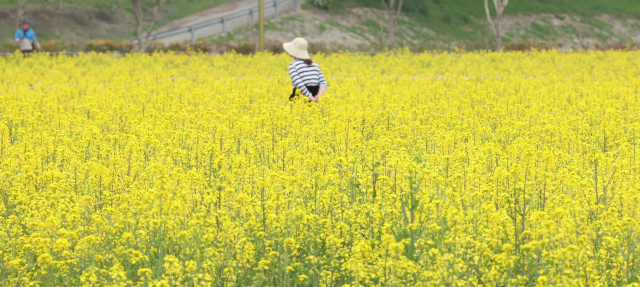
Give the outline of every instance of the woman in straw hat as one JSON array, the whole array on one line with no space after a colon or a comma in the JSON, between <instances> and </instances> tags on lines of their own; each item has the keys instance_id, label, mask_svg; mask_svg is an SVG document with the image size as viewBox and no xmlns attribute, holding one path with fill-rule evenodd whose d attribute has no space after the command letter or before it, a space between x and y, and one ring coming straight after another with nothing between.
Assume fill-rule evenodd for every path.
<instances>
[{"instance_id":1,"label":"woman in straw hat","mask_svg":"<svg viewBox=\"0 0 640 287\"><path fill-rule=\"evenodd\" d=\"M312 102L317 102L323 95L327 89L327 83L321 70L317 63L311 60L307 50L308 44L306 40L302 38L295 38L292 42L284 43L283 46L285 51L295 59L289 66L289 73L292 80L293 88L293 93L289 99L291 100L295 97L295 93L297 89Z\"/></svg>"}]
</instances>

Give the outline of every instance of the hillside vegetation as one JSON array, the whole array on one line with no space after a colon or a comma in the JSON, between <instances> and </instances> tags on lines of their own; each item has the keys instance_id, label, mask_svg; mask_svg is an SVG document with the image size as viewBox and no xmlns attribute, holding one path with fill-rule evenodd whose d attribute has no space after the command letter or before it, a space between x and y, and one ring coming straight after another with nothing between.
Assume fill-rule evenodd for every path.
<instances>
[{"instance_id":1,"label":"hillside vegetation","mask_svg":"<svg viewBox=\"0 0 640 287\"><path fill-rule=\"evenodd\" d=\"M39 36L42 40L53 39L59 39L77 41L102 38L111 39L122 39L135 36L135 29L126 21L121 12L114 3L108 0L55 0L52 4L27 13L26 16L37 30ZM218 6L231 0L168 0L160 11L160 15L156 27L210 8ZM0 0L0 38L11 38L16 28L16 22L14 18L16 14L16 0ZM123 0L124 8L132 12L131 1ZM147 7L153 7L155 0L143 0ZM42 1L36 0L29 0L26 6L32 6Z\"/></svg>"},{"instance_id":2,"label":"hillside vegetation","mask_svg":"<svg viewBox=\"0 0 640 287\"><path fill-rule=\"evenodd\" d=\"M405 0L403 10L412 20L422 27L427 27L440 35L444 35L450 40L481 40L485 33L488 37L489 31L486 25L486 16L482 0ZM629 18L640 19L640 6L637 0L533 0L511 0L505 11L505 15L523 15L556 14L561 18L561 14L567 14L576 18L581 22L598 22L597 18L603 14L621 18ZM382 9L383 7L379 0L347 0L335 7L342 10L345 6L354 5ZM480 37L478 31L482 32Z\"/></svg>"}]
</instances>

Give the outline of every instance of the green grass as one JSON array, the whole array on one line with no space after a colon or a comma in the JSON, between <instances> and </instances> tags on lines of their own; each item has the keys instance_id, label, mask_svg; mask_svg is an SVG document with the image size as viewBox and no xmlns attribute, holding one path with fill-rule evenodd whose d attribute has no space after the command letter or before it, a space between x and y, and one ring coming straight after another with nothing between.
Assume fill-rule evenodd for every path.
<instances>
[{"instance_id":1,"label":"green grass","mask_svg":"<svg viewBox=\"0 0 640 287\"><path fill-rule=\"evenodd\" d=\"M379 22L372 19L368 19L368 20L361 21L361 25L365 27L366 31L364 32L372 37L369 39L373 39L377 42L380 36L380 24ZM384 30L383 33L386 33L386 28L384 23L383 25ZM406 24L398 22L400 26L404 26ZM412 27L410 26L405 26L408 27Z\"/></svg>"},{"instance_id":2,"label":"green grass","mask_svg":"<svg viewBox=\"0 0 640 287\"><path fill-rule=\"evenodd\" d=\"M552 21L548 18L547 17L544 17L540 18L540 21L544 23L544 24L551 25L552 25Z\"/></svg>"},{"instance_id":3,"label":"green grass","mask_svg":"<svg viewBox=\"0 0 640 287\"><path fill-rule=\"evenodd\" d=\"M531 23L531 28L528 32L538 39L545 39L552 40L549 38L553 38L557 33L555 29L549 23L545 23L543 22L542 24L535 22Z\"/></svg>"},{"instance_id":4,"label":"green grass","mask_svg":"<svg viewBox=\"0 0 640 287\"><path fill-rule=\"evenodd\" d=\"M286 16L281 18L281 22L288 23L286 22L297 21L302 21L304 20L302 16L299 14L293 14L295 15Z\"/></svg>"},{"instance_id":5,"label":"green grass","mask_svg":"<svg viewBox=\"0 0 640 287\"><path fill-rule=\"evenodd\" d=\"M325 22L331 26L333 26L337 28L341 28L342 26L341 24L336 21L332 19L329 19Z\"/></svg>"},{"instance_id":6,"label":"green grass","mask_svg":"<svg viewBox=\"0 0 640 287\"><path fill-rule=\"evenodd\" d=\"M637 0L511 0L506 8L505 13L517 14L518 13L528 14L543 13L576 13L585 16L591 16L606 13L621 15L630 15L640 18L640 5ZM406 13L413 13L420 14L427 17L442 15L449 12L452 16L458 14L479 17L483 17L485 13L484 10L483 1L479 0L405 0L403 10ZM378 0L346 0L342 3L349 3L364 6L382 8L382 3Z\"/></svg>"},{"instance_id":7,"label":"green grass","mask_svg":"<svg viewBox=\"0 0 640 287\"><path fill-rule=\"evenodd\" d=\"M578 33L578 31L576 27L572 25L564 25L560 27L560 30L566 35L574 35Z\"/></svg>"},{"instance_id":8,"label":"green grass","mask_svg":"<svg viewBox=\"0 0 640 287\"><path fill-rule=\"evenodd\" d=\"M279 27L277 22L273 21L265 21L264 25L264 29L267 31L283 31L285 30Z\"/></svg>"},{"instance_id":9,"label":"green grass","mask_svg":"<svg viewBox=\"0 0 640 287\"><path fill-rule=\"evenodd\" d=\"M596 18L584 18L582 21L585 23L589 24L594 27L600 30L606 31L610 31L613 27L609 24Z\"/></svg>"},{"instance_id":10,"label":"green grass","mask_svg":"<svg viewBox=\"0 0 640 287\"><path fill-rule=\"evenodd\" d=\"M326 26L324 24L320 23L317 27L319 34L321 34L327 30Z\"/></svg>"},{"instance_id":11,"label":"green grass","mask_svg":"<svg viewBox=\"0 0 640 287\"><path fill-rule=\"evenodd\" d=\"M333 19L330 19L326 21L327 24L336 28L336 29L356 35L368 40L368 41L372 41L373 39L368 35L359 31L355 28L350 26L346 26L341 24Z\"/></svg>"},{"instance_id":12,"label":"green grass","mask_svg":"<svg viewBox=\"0 0 640 287\"><path fill-rule=\"evenodd\" d=\"M368 19L368 20L363 21L360 23L364 26L369 27L367 28L378 30L379 28L379 23L372 19ZM401 24L403 23L398 23Z\"/></svg>"},{"instance_id":13,"label":"green grass","mask_svg":"<svg viewBox=\"0 0 640 287\"><path fill-rule=\"evenodd\" d=\"M210 38L207 40L211 43L218 44L222 44L227 43L231 41L238 40L245 40L243 39L237 39L236 34L237 33L232 32L228 32L225 34L220 34L220 35L216 37ZM241 34L241 31L235 31L239 34Z\"/></svg>"}]
</instances>

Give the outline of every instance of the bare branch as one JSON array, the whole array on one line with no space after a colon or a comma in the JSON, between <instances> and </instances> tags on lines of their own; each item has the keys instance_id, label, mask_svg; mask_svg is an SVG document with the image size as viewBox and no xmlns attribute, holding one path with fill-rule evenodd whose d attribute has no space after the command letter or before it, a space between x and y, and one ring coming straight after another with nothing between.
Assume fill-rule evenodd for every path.
<instances>
[{"instance_id":1,"label":"bare branch","mask_svg":"<svg viewBox=\"0 0 640 287\"><path fill-rule=\"evenodd\" d=\"M132 21L128 14L124 9L123 5L122 4L122 0L111 0L109 1L117 5L125 17L126 20L130 23L134 25L136 25L136 22Z\"/></svg>"},{"instance_id":2,"label":"bare branch","mask_svg":"<svg viewBox=\"0 0 640 287\"><path fill-rule=\"evenodd\" d=\"M502 17L507 4L509 3L509 0L493 0L494 6L496 12L495 19L492 17L490 9L488 4L488 0L484 0L484 4L485 10L489 24L495 36L496 40L496 51L500 52L502 48Z\"/></svg>"},{"instance_id":3,"label":"bare branch","mask_svg":"<svg viewBox=\"0 0 640 287\"><path fill-rule=\"evenodd\" d=\"M388 30L388 37L387 41L389 41L391 47L395 46L395 32L397 28L398 21L401 15L403 3L403 0L389 0L389 3L386 2L387 0L381 0L388 18L387 22Z\"/></svg>"},{"instance_id":4,"label":"bare branch","mask_svg":"<svg viewBox=\"0 0 640 287\"><path fill-rule=\"evenodd\" d=\"M385 10L389 10L389 9L385 1L386 0L381 0L381 1L385 8Z\"/></svg>"},{"instance_id":5,"label":"bare branch","mask_svg":"<svg viewBox=\"0 0 640 287\"><path fill-rule=\"evenodd\" d=\"M159 1L161 0L156 0L156 4L153 11L152 17L152 21L148 30L145 38L148 38L151 34L152 33L157 19L157 15L159 11L159 7L160 8L165 4L167 0L162 0L162 2Z\"/></svg>"},{"instance_id":6,"label":"bare branch","mask_svg":"<svg viewBox=\"0 0 640 287\"><path fill-rule=\"evenodd\" d=\"M27 7L26 4L28 0L17 0L17 10L18 8L17 14L13 16L14 19L19 22L20 21L24 18L24 14L29 12L40 8L43 6L53 3L54 0L46 0L34 6L31 6Z\"/></svg>"},{"instance_id":7,"label":"bare branch","mask_svg":"<svg viewBox=\"0 0 640 287\"><path fill-rule=\"evenodd\" d=\"M395 17L399 17L400 15L403 4L403 0L400 0L400 1L397 8L397 16Z\"/></svg>"},{"instance_id":8,"label":"bare branch","mask_svg":"<svg viewBox=\"0 0 640 287\"><path fill-rule=\"evenodd\" d=\"M495 0L493 1L497 1L496 7L500 6L499 7L499 15L501 16L503 14L504 10L506 7L509 1L509 0Z\"/></svg>"},{"instance_id":9,"label":"bare branch","mask_svg":"<svg viewBox=\"0 0 640 287\"><path fill-rule=\"evenodd\" d=\"M47 0L49 1L44 1L35 6L25 7L24 13L25 12L26 12L38 9L43 6L50 4L54 3L53 2L52 0ZM23 6L25 2L26 4L26 0L23 2Z\"/></svg>"},{"instance_id":10,"label":"bare branch","mask_svg":"<svg viewBox=\"0 0 640 287\"><path fill-rule=\"evenodd\" d=\"M488 4L488 0L484 0L484 4L487 17L488 20L491 28L493 31L495 35L497 35L497 31L494 25Z\"/></svg>"},{"instance_id":11,"label":"bare branch","mask_svg":"<svg viewBox=\"0 0 640 287\"><path fill-rule=\"evenodd\" d=\"M143 14L141 0L132 0L133 10L137 25L143 25L144 23L144 16Z\"/></svg>"}]
</instances>

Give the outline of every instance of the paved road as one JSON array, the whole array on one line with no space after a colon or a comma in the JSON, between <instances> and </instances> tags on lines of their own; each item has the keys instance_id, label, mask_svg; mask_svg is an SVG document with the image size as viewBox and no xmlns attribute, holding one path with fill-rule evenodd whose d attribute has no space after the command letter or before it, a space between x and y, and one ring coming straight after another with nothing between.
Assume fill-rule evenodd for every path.
<instances>
[{"instance_id":1,"label":"paved road","mask_svg":"<svg viewBox=\"0 0 640 287\"><path fill-rule=\"evenodd\" d=\"M247 10L258 5L258 0L232 0L212 9L206 10L184 18L174 21L157 29L153 34L156 34L190 26L196 24L213 20ZM195 39L205 37L214 36L222 33L222 26L221 24L195 30ZM226 22L227 31L243 26L252 24L250 15L232 20ZM168 43L176 41L182 42L191 39L190 31L181 34L161 39L160 40ZM290 11L296 8L293 0L279 6L279 14L282 16L284 12ZM265 10L265 19L271 19L275 17L275 11L272 7ZM265 5L275 1L273 0L265 0ZM254 22L258 21L258 14L254 15Z\"/></svg>"}]
</instances>

